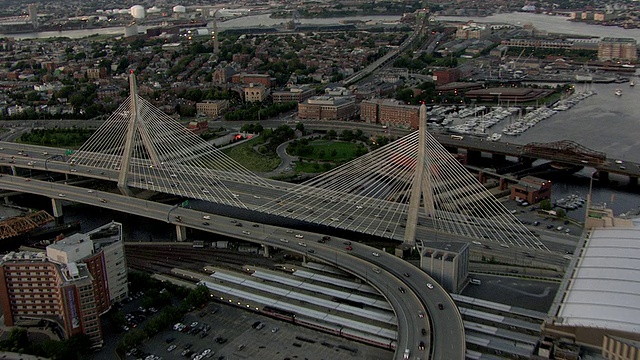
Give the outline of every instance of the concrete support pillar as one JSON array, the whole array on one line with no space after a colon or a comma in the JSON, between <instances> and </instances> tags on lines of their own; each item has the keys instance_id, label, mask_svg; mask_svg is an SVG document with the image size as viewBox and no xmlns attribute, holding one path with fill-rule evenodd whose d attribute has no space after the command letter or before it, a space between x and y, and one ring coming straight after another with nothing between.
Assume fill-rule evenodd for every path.
<instances>
[{"instance_id":1,"label":"concrete support pillar","mask_svg":"<svg viewBox=\"0 0 640 360\"><path fill-rule=\"evenodd\" d=\"M492 158L494 162L500 163L504 163L506 160L506 155L502 154L492 154Z\"/></svg>"},{"instance_id":2,"label":"concrete support pillar","mask_svg":"<svg viewBox=\"0 0 640 360\"><path fill-rule=\"evenodd\" d=\"M478 174L478 181L482 184L484 184L486 181L486 176L484 172L483 171L479 171Z\"/></svg>"},{"instance_id":3,"label":"concrete support pillar","mask_svg":"<svg viewBox=\"0 0 640 360\"><path fill-rule=\"evenodd\" d=\"M9 204L11 203L9 197L7 196L4 197L4 202L5 204Z\"/></svg>"},{"instance_id":4,"label":"concrete support pillar","mask_svg":"<svg viewBox=\"0 0 640 360\"><path fill-rule=\"evenodd\" d=\"M186 241L187 237L186 231L186 227L180 225L176 225L176 237L178 242L182 242Z\"/></svg>"},{"instance_id":5,"label":"concrete support pillar","mask_svg":"<svg viewBox=\"0 0 640 360\"><path fill-rule=\"evenodd\" d=\"M481 151L467 150L467 163L471 165L476 164L478 163L481 158Z\"/></svg>"},{"instance_id":6,"label":"concrete support pillar","mask_svg":"<svg viewBox=\"0 0 640 360\"><path fill-rule=\"evenodd\" d=\"M55 219L55 223L58 225L64 224L62 205L62 201L58 199L53 198L51 199L52 205L52 209L53 215Z\"/></svg>"},{"instance_id":7,"label":"concrete support pillar","mask_svg":"<svg viewBox=\"0 0 640 360\"><path fill-rule=\"evenodd\" d=\"M638 177L630 177L629 181L629 185L633 186L637 186L638 184Z\"/></svg>"},{"instance_id":8,"label":"concrete support pillar","mask_svg":"<svg viewBox=\"0 0 640 360\"><path fill-rule=\"evenodd\" d=\"M262 244L264 251L263 256L266 257L270 257L270 247L266 244Z\"/></svg>"},{"instance_id":9,"label":"concrete support pillar","mask_svg":"<svg viewBox=\"0 0 640 360\"><path fill-rule=\"evenodd\" d=\"M17 170L15 166L13 164L11 167L11 173L13 176L17 176Z\"/></svg>"}]
</instances>

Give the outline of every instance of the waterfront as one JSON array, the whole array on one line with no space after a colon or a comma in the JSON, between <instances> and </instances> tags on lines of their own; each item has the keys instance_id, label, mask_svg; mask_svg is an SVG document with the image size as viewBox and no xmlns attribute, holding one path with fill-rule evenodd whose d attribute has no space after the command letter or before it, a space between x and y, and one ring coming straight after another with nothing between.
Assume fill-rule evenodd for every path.
<instances>
[{"instance_id":1,"label":"waterfront","mask_svg":"<svg viewBox=\"0 0 640 360\"><path fill-rule=\"evenodd\" d=\"M502 13L484 17L462 16L437 16L436 20L443 22L449 21L454 22L465 22L469 20L482 23L500 23L521 26L529 23L538 29L550 33L599 37L597 38L608 37L633 38L640 43L640 29L626 29L610 26L590 25L585 23L569 21L566 17L520 12Z\"/></svg>"}]
</instances>

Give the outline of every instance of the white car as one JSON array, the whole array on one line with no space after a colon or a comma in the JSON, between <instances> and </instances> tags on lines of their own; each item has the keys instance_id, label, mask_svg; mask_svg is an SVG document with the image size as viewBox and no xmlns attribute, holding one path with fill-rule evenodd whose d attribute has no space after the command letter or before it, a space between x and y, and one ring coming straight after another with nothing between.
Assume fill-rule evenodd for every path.
<instances>
[{"instance_id":1,"label":"white car","mask_svg":"<svg viewBox=\"0 0 640 360\"><path fill-rule=\"evenodd\" d=\"M380 256L379 253L375 252L373 252L372 255L376 257L379 257Z\"/></svg>"},{"instance_id":2,"label":"white car","mask_svg":"<svg viewBox=\"0 0 640 360\"><path fill-rule=\"evenodd\" d=\"M94 193L94 190L91 190L91 189L86 192L90 193Z\"/></svg>"},{"instance_id":3,"label":"white car","mask_svg":"<svg viewBox=\"0 0 640 360\"><path fill-rule=\"evenodd\" d=\"M257 199L260 199L261 197L257 195L252 196Z\"/></svg>"},{"instance_id":4,"label":"white car","mask_svg":"<svg viewBox=\"0 0 640 360\"><path fill-rule=\"evenodd\" d=\"M299 242L298 245L301 246L306 247L307 246L306 243L302 242Z\"/></svg>"},{"instance_id":5,"label":"white car","mask_svg":"<svg viewBox=\"0 0 640 360\"><path fill-rule=\"evenodd\" d=\"M378 268L374 268L372 269L375 273L379 274L380 273L380 269Z\"/></svg>"},{"instance_id":6,"label":"white car","mask_svg":"<svg viewBox=\"0 0 640 360\"><path fill-rule=\"evenodd\" d=\"M242 233L248 235L250 235L250 232L245 230L243 230Z\"/></svg>"},{"instance_id":7,"label":"white car","mask_svg":"<svg viewBox=\"0 0 640 360\"><path fill-rule=\"evenodd\" d=\"M301 234L296 234L295 237L301 239L305 237Z\"/></svg>"},{"instance_id":8,"label":"white car","mask_svg":"<svg viewBox=\"0 0 640 360\"><path fill-rule=\"evenodd\" d=\"M177 346L175 345L170 345L167 349L168 352L172 352L175 348L176 349Z\"/></svg>"},{"instance_id":9,"label":"white car","mask_svg":"<svg viewBox=\"0 0 640 360\"><path fill-rule=\"evenodd\" d=\"M61 193L57 195L60 197L65 197L66 195Z\"/></svg>"},{"instance_id":10,"label":"white car","mask_svg":"<svg viewBox=\"0 0 640 360\"><path fill-rule=\"evenodd\" d=\"M482 243L478 241L472 241L472 243L478 245L482 245Z\"/></svg>"},{"instance_id":11,"label":"white car","mask_svg":"<svg viewBox=\"0 0 640 360\"><path fill-rule=\"evenodd\" d=\"M289 241L287 239L281 238L280 237L279 241L284 243L288 243Z\"/></svg>"},{"instance_id":12,"label":"white car","mask_svg":"<svg viewBox=\"0 0 640 360\"><path fill-rule=\"evenodd\" d=\"M509 248L509 245L505 244L500 244L501 247L505 248Z\"/></svg>"},{"instance_id":13,"label":"white car","mask_svg":"<svg viewBox=\"0 0 640 360\"><path fill-rule=\"evenodd\" d=\"M429 289L433 289L434 288L433 284L429 283L426 284L426 285Z\"/></svg>"}]
</instances>

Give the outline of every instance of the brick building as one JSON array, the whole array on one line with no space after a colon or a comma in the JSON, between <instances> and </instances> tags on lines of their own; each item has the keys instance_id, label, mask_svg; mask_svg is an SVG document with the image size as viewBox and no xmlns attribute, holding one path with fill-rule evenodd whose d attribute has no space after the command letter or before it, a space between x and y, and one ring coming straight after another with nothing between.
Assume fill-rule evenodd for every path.
<instances>
[{"instance_id":1,"label":"brick building","mask_svg":"<svg viewBox=\"0 0 640 360\"><path fill-rule=\"evenodd\" d=\"M298 104L298 115L300 119L325 120L347 120L354 116L356 112L356 106L353 97L349 96L314 96Z\"/></svg>"},{"instance_id":2,"label":"brick building","mask_svg":"<svg viewBox=\"0 0 640 360\"><path fill-rule=\"evenodd\" d=\"M604 37L598 46L598 60L602 61L613 60L620 60L633 61L637 60L637 43L635 39L629 38L618 38Z\"/></svg>"},{"instance_id":3,"label":"brick building","mask_svg":"<svg viewBox=\"0 0 640 360\"><path fill-rule=\"evenodd\" d=\"M271 87L273 83L273 79L267 74L255 74L239 73L231 76L231 82L235 84L243 84L247 85L252 83L257 84L261 84L267 88Z\"/></svg>"},{"instance_id":4,"label":"brick building","mask_svg":"<svg viewBox=\"0 0 640 360\"><path fill-rule=\"evenodd\" d=\"M460 71L456 68L448 68L444 69L433 70L433 78L437 86L438 85L443 85L452 82L457 82L460 78Z\"/></svg>"},{"instance_id":5,"label":"brick building","mask_svg":"<svg viewBox=\"0 0 640 360\"><path fill-rule=\"evenodd\" d=\"M46 252L12 252L4 256L0 261L0 300L6 326L29 325L43 320L56 325L65 338L82 333L88 335L94 348L103 345L102 333L99 316L108 310L114 302L122 300L128 296L127 274L122 239L122 225L113 222L86 234L76 234L48 246Z\"/></svg>"},{"instance_id":6,"label":"brick building","mask_svg":"<svg viewBox=\"0 0 640 360\"><path fill-rule=\"evenodd\" d=\"M360 117L362 121L381 124L408 127L417 129L419 120L419 106L406 105L397 100L387 99L372 99L370 100L363 100L360 105Z\"/></svg>"},{"instance_id":7,"label":"brick building","mask_svg":"<svg viewBox=\"0 0 640 360\"><path fill-rule=\"evenodd\" d=\"M531 176L525 176L516 184L512 185L510 197L511 200L522 200L527 202L530 204L534 204L546 199L551 199L551 181Z\"/></svg>"}]
</instances>

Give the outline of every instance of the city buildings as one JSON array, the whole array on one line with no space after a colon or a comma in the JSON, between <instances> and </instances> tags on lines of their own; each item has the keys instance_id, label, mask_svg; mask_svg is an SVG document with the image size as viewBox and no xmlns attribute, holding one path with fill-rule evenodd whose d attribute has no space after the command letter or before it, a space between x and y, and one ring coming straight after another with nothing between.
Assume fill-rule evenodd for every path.
<instances>
[{"instance_id":1,"label":"city buildings","mask_svg":"<svg viewBox=\"0 0 640 360\"><path fill-rule=\"evenodd\" d=\"M36 252L12 252L4 256L0 262L0 300L6 326L24 326L35 325L42 321L48 322L66 338L81 333L88 335L94 347L100 347L103 342L99 316L108 310L114 302L120 301L128 296L127 274L122 235L122 224L113 222L85 234L75 234L47 246L46 253Z\"/></svg>"},{"instance_id":2,"label":"city buildings","mask_svg":"<svg viewBox=\"0 0 640 360\"><path fill-rule=\"evenodd\" d=\"M196 103L196 110L198 114L202 114L207 116L216 117L222 115L223 111L227 109L229 105L229 100L204 100L204 101Z\"/></svg>"},{"instance_id":3,"label":"city buildings","mask_svg":"<svg viewBox=\"0 0 640 360\"><path fill-rule=\"evenodd\" d=\"M268 88L261 84L250 83L249 86L243 87L244 99L247 102L261 102L265 100L269 93Z\"/></svg>"},{"instance_id":4,"label":"city buildings","mask_svg":"<svg viewBox=\"0 0 640 360\"><path fill-rule=\"evenodd\" d=\"M370 100L363 100L360 105L360 114L361 120L365 122L407 127L417 130L419 118L419 106L406 105L397 100L387 99L372 99Z\"/></svg>"},{"instance_id":5,"label":"city buildings","mask_svg":"<svg viewBox=\"0 0 640 360\"><path fill-rule=\"evenodd\" d=\"M295 101L299 103L304 101L309 98L315 95L316 93L315 89L309 87L303 86L297 87L292 87L286 90L282 90L274 91L272 93L273 103L280 103L291 102Z\"/></svg>"},{"instance_id":6,"label":"city buildings","mask_svg":"<svg viewBox=\"0 0 640 360\"><path fill-rule=\"evenodd\" d=\"M328 96L316 96L308 99L298 105L298 115L300 119L321 120L347 120L356 115L356 106L353 97L349 96Z\"/></svg>"},{"instance_id":7,"label":"city buildings","mask_svg":"<svg viewBox=\"0 0 640 360\"><path fill-rule=\"evenodd\" d=\"M612 60L637 61L637 43L635 39L629 38L618 38L604 37L598 46L598 60L603 61Z\"/></svg>"}]
</instances>

